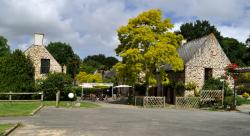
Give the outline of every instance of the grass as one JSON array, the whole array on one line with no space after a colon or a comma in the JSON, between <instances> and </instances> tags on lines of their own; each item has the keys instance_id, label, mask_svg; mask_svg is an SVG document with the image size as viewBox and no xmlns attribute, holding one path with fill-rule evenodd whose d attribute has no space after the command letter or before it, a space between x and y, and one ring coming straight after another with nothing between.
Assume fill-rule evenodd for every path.
<instances>
[{"instance_id":1,"label":"grass","mask_svg":"<svg viewBox=\"0 0 250 136\"><path fill-rule=\"evenodd\" d=\"M82 108L95 108L100 107L100 105L90 102L79 102L81 103L80 106ZM59 107L65 107L63 108L71 107L71 102L69 101L60 101L59 103ZM45 101L42 103L46 106L55 106L56 104L56 102L54 101Z\"/></svg>"},{"instance_id":2,"label":"grass","mask_svg":"<svg viewBox=\"0 0 250 136\"><path fill-rule=\"evenodd\" d=\"M25 116L29 115L36 109L41 105L41 102L0 102L0 116ZM80 108L95 108L100 107L100 105L90 102L81 102ZM71 107L71 102L69 101L62 101L59 103L59 107L63 107L66 108ZM56 102L54 101L43 101L43 105L48 106L55 106L56 104Z\"/></svg>"},{"instance_id":3,"label":"grass","mask_svg":"<svg viewBox=\"0 0 250 136\"><path fill-rule=\"evenodd\" d=\"M2 136L4 132L14 126L13 124L0 124L0 136Z\"/></svg>"},{"instance_id":4,"label":"grass","mask_svg":"<svg viewBox=\"0 0 250 136\"><path fill-rule=\"evenodd\" d=\"M244 99L242 102L242 104L250 104L250 99Z\"/></svg>"},{"instance_id":5,"label":"grass","mask_svg":"<svg viewBox=\"0 0 250 136\"><path fill-rule=\"evenodd\" d=\"M41 104L40 102L0 102L0 116L26 116L31 114L34 110L38 108Z\"/></svg>"}]
</instances>

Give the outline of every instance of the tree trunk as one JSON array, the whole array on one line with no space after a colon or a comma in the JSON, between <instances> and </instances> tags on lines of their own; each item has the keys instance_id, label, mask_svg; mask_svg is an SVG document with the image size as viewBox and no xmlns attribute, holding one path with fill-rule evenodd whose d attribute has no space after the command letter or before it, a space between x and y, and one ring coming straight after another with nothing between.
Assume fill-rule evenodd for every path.
<instances>
[{"instance_id":1,"label":"tree trunk","mask_svg":"<svg viewBox=\"0 0 250 136\"><path fill-rule=\"evenodd\" d=\"M156 74L157 84L157 96L162 96L162 90L161 87L162 89L160 78L160 74L158 73Z\"/></svg>"}]
</instances>

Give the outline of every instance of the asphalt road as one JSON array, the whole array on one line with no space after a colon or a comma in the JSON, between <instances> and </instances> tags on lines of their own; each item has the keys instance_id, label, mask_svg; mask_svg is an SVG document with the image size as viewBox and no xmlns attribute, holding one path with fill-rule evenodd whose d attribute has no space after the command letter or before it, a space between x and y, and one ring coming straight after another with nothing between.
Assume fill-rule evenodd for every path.
<instances>
[{"instance_id":1,"label":"asphalt road","mask_svg":"<svg viewBox=\"0 0 250 136\"><path fill-rule=\"evenodd\" d=\"M93 109L68 109L47 107L34 116L28 117L0 117L0 123L13 122L22 122L24 125L16 130L10 135L15 136L250 136L250 115L234 112L219 112L203 111L195 110L197 111L186 110L164 109L151 109L129 108L116 108L108 107Z\"/></svg>"}]
</instances>

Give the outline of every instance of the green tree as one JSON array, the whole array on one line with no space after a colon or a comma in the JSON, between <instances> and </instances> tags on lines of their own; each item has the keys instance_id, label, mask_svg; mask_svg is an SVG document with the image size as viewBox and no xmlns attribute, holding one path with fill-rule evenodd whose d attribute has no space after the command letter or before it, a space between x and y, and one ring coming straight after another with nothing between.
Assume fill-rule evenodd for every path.
<instances>
[{"instance_id":1,"label":"green tree","mask_svg":"<svg viewBox=\"0 0 250 136\"><path fill-rule=\"evenodd\" d=\"M22 51L18 50L15 50L14 52L6 57L0 58L0 86L1 90L0 91L5 91L20 92L24 91L28 92L30 91L34 91L34 82L35 84L34 75L34 70L33 66L32 61L23 54Z\"/></svg>"},{"instance_id":2,"label":"green tree","mask_svg":"<svg viewBox=\"0 0 250 136\"><path fill-rule=\"evenodd\" d=\"M183 35L185 39L189 40L188 41L196 39L210 34L211 33L213 33L217 39L224 51L232 63L236 63L241 66L250 65L250 49L248 48L247 47L247 39L246 44L242 43L237 40L233 38L224 37L220 35L220 33L215 26L210 24L209 21L203 20L205 21L197 20L194 22L182 24L180 28L180 32L176 32Z\"/></svg>"},{"instance_id":3,"label":"green tree","mask_svg":"<svg viewBox=\"0 0 250 136\"><path fill-rule=\"evenodd\" d=\"M62 65L67 65L70 58L74 57L74 53L70 45L65 43L59 42L51 42L47 45L46 49L47 47L47 49L53 56L58 62L59 63Z\"/></svg>"},{"instance_id":4,"label":"green tree","mask_svg":"<svg viewBox=\"0 0 250 136\"><path fill-rule=\"evenodd\" d=\"M123 62L118 62L114 67L116 71L117 78L123 83L121 84L128 84L133 85L137 82L140 81L140 73L143 69L143 56L140 51L139 49L134 48L132 49L128 49L128 50L124 52L119 54L123 59Z\"/></svg>"},{"instance_id":5,"label":"green tree","mask_svg":"<svg viewBox=\"0 0 250 136\"><path fill-rule=\"evenodd\" d=\"M75 79L75 77L78 72L80 65L80 59L78 55L74 54L74 52L71 46L68 44L60 42L50 42L46 48L60 64L61 66L66 65L67 67L67 74L70 74L73 79Z\"/></svg>"},{"instance_id":6,"label":"green tree","mask_svg":"<svg viewBox=\"0 0 250 136\"><path fill-rule=\"evenodd\" d=\"M102 54L97 54L99 55L93 55L87 56L87 57L83 59L82 63L80 65L80 71L86 72L89 73L93 73L97 70L109 70L118 62L119 62L115 57L109 56L111 57L106 57L106 56Z\"/></svg>"},{"instance_id":7,"label":"green tree","mask_svg":"<svg viewBox=\"0 0 250 136\"><path fill-rule=\"evenodd\" d=\"M248 48L250 48L250 34L249 36L246 41L247 42L245 42Z\"/></svg>"},{"instance_id":8,"label":"green tree","mask_svg":"<svg viewBox=\"0 0 250 136\"><path fill-rule=\"evenodd\" d=\"M0 36L0 57L6 56L6 55L10 53L10 49L8 44L6 43L8 42L7 39L2 36Z\"/></svg>"},{"instance_id":9,"label":"green tree","mask_svg":"<svg viewBox=\"0 0 250 136\"><path fill-rule=\"evenodd\" d=\"M94 74L89 74L85 72L80 72L76 77L77 81L80 83L98 83L102 82L102 76L99 74L98 73Z\"/></svg>"},{"instance_id":10,"label":"green tree","mask_svg":"<svg viewBox=\"0 0 250 136\"><path fill-rule=\"evenodd\" d=\"M118 31L118 35L120 42L118 46L115 50L117 54L123 58L123 63L118 63L115 67L117 72L123 73L121 72L125 70L132 71L137 74L132 77L141 77L141 74L144 73L144 80L147 86L146 93L148 93L149 85L152 84L160 84L168 79L163 66L167 64L171 66L174 71L181 70L183 69L183 61L179 56L176 50L179 46L183 37L180 35L168 31L173 28L173 24L170 21L170 19L162 19L162 14L160 10L154 9L142 13L136 17L129 20L128 24L119 28ZM134 80L134 78L131 78L129 74L128 75L127 80ZM142 69L142 72L138 72L136 71ZM158 93L160 89L158 86ZM127 74L121 74L126 75Z\"/></svg>"},{"instance_id":11,"label":"green tree","mask_svg":"<svg viewBox=\"0 0 250 136\"><path fill-rule=\"evenodd\" d=\"M180 32L179 33L183 35L184 38L188 41L202 37L211 34L209 33L213 33L219 42L221 43L223 37L222 37L220 33L215 26L212 25L208 22L210 21L204 20L197 20L194 22L182 24L180 28Z\"/></svg>"},{"instance_id":12,"label":"green tree","mask_svg":"<svg viewBox=\"0 0 250 136\"><path fill-rule=\"evenodd\" d=\"M224 51L232 63L236 63L241 66L244 66L250 64L250 60L249 62L250 57L250 53L247 48L245 44L240 42L237 40L233 38L230 38L227 37L223 38L223 39L221 44Z\"/></svg>"},{"instance_id":13,"label":"green tree","mask_svg":"<svg viewBox=\"0 0 250 136\"><path fill-rule=\"evenodd\" d=\"M47 100L55 100L56 96L56 94L59 90L60 94L60 99L64 100L68 100L68 93L71 92L72 83L72 79L67 75L63 73L51 73L53 74L49 74L47 78L43 80L38 81L38 88L43 91L44 91L44 98Z\"/></svg>"}]
</instances>

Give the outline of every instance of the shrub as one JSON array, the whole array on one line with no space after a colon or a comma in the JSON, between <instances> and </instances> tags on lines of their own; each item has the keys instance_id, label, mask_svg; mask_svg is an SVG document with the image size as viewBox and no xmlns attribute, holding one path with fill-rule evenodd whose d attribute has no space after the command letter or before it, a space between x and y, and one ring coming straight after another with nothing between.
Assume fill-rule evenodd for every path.
<instances>
[{"instance_id":1,"label":"shrub","mask_svg":"<svg viewBox=\"0 0 250 136\"><path fill-rule=\"evenodd\" d=\"M249 93L245 92L242 94L242 98L243 96L246 100L249 96Z\"/></svg>"},{"instance_id":2,"label":"shrub","mask_svg":"<svg viewBox=\"0 0 250 136\"><path fill-rule=\"evenodd\" d=\"M223 104L228 105L231 107L233 106L233 96L226 96L225 99L224 103L225 101L225 103ZM243 104L245 100L241 97L237 96L236 99L236 105L238 105L238 106Z\"/></svg>"},{"instance_id":3,"label":"shrub","mask_svg":"<svg viewBox=\"0 0 250 136\"><path fill-rule=\"evenodd\" d=\"M205 90L222 90L223 88L223 82L220 81L220 78L215 78L217 79L213 78L209 78L211 79L206 80L204 84L202 89ZM229 88L229 85L226 81L224 84L224 92L225 90L224 94L225 96L229 96L233 95L233 92L231 88Z\"/></svg>"},{"instance_id":4,"label":"shrub","mask_svg":"<svg viewBox=\"0 0 250 136\"><path fill-rule=\"evenodd\" d=\"M12 91L13 92L33 92L34 90L35 81L34 78L34 68L31 60L24 55L21 50L15 50L13 53L5 57L0 58L0 84L1 92L5 91L6 92Z\"/></svg>"},{"instance_id":5,"label":"shrub","mask_svg":"<svg viewBox=\"0 0 250 136\"><path fill-rule=\"evenodd\" d=\"M68 93L71 92L72 92L72 82L73 80L67 75L63 73L55 73L51 74L48 74L48 77L46 79L38 81L37 84L38 84L37 86L38 90L44 91L44 99L49 100L55 100L57 90L58 91L60 91L60 99L63 100L68 100Z\"/></svg>"}]
</instances>

